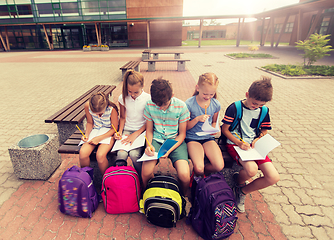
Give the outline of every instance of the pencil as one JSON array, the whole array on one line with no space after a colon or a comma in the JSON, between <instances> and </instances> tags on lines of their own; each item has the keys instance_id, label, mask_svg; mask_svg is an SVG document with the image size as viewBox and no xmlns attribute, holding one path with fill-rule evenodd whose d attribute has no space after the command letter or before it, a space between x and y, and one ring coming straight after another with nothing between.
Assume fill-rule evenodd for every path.
<instances>
[{"instance_id":1,"label":"pencil","mask_svg":"<svg viewBox=\"0 0 334 240\"><path fill-rule=\"evenodd\" d=\"M245 143L245 142L235 131L236 136L243 142Z\"/></svg>"},{"instance_id":2,"label":"pencil","mask_svg":"<svg viewBox=\"0 0 334 240\"><path fill-rule=\"evenodd\" d=\"M205 116L207 113L207 105L205 105Z\"/></svg>"},{"instance_id":3,"label":"pencil","mask_svg":"<svg viewBox=\"0 0 334 240\"><path fill-rule=\"evenodd\" d=\"M111 124L117 135L120 136L120 135L117 131L113 124Z\"/></svg>"},{"instance_id":4,"label":"pencil","mask_svg":"<svg viewBox=\"0 0 334 240\"><path fill-rule=\"evenodd\" d=\"M145 138L147 142L147 143L149 146L152 152L153 152L152 146L151 145L148 140L146 136L145 137Z\"/></svg>"},{"instance_id":5,"label":"pencil","mask_svg":"<svg viewBox=\"0 0 334 240\"><path fill-rule=\"evenodd\" d=\"M82 132L78 125L76 125L76 126L81 133L84 137L85 138L86 138L85 134Z\"/></svg>"}]
</instances>

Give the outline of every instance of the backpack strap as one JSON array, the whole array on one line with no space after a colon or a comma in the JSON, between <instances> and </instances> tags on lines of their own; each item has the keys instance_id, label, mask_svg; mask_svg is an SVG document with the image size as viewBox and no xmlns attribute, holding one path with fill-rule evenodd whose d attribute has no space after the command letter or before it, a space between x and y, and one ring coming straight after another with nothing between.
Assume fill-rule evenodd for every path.
<instances>
[{"instance_id":1,"label":"backpack strap","mask_svg":"<svg viewBox=\"0 0 334 240\"><path fill-rule=\"evenodd\" d=\"M268 112L268 108L266 106L262 106L261 109L260 116L257 127L256 132L257 135L260 131L260 127L264 119Z\"/></svg>"},{"instance_id":2,"label":"backpack strap","mask_svg":"<svg viewBox=\"0 0 334 240\"><path fill-rule=\"evenodd\" d=\"M236 112L234 120L231 125L229 129L231 131L233 131L240 122L242 117L242 108L241 99L240 101L236 101L234 104L236 108Z\"/></svg>"}]
</instances>

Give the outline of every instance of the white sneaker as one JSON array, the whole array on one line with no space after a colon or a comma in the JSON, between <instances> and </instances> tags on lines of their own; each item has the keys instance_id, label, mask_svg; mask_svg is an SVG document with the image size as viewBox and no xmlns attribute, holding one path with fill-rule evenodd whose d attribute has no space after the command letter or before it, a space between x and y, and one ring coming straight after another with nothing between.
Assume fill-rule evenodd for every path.
<instances>
[{"instance_id":1,"label":"white sneaker","mask_svg":"<svg viewBox=\"0 0 334 240\"><path fill-rule=\"evenodd\" d=\"M236 207L238 212L243 213L245 212L245 205L244 207L246 195L243 193L242 192L240 187L234 187L233 189L236 200Z\"/></svg>"}]
</instances>

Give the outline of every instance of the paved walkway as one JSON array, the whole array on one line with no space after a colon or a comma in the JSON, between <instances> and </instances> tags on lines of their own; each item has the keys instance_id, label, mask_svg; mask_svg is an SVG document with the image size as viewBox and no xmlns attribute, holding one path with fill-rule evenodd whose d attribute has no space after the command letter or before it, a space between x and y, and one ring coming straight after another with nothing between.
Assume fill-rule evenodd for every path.
<instances>
[{"instance_id":1,"label":"paved walkway","mask_svg":"<svg viewBox=\"0 0 334 240\"><path fill-rule=\"evenodd\" d=\"M114 95L114 101L119 96L121 83L121 74L119 67L129 60L140 58L142 49L125 49L106 52L85 53L81 51L19 52L0 53L0 91L2 102L0 110L0 239L168 239L200 239L190 226L186 225L184 220L180 221L175 229L164 229L149 225L140 213L116 215L106 214L101 203L92 219L73 218L59 213L57 206L57 192L58 180L65 169L74 164L78 164L78 157L74 155L62 155L63 163L48 181L34 181L18 179L14 175L8 152L8 148L27 135L43 133L57 133L56 125L44 123L44 119L96 84L116 84L117 88ZM334 239L334 212L333 208L334 182L331 172L334 168L333 158L334 149L333 106L332 94L334 89L333 79L306 79L291 80L272 76L274 91L273 101L268 103L273 125L271 133L282 145L271 152L270 156L279 172L282 179L276 185L246 196L246 214L238 214L239 219L235 233L229 239ZM199 74L210 71L216 73L220 80L218 98L222 106L222 116L225 109L231 102L243 98L251 82L263 75L270 75L254 68L272 63L303 63L302 58L294 48L286 47L273 48L267 47L261 48L260 52L270 53L280 59L244 60L233 60L224 56L225 53L247 51L247 48L223 47L180 47L185 54L182 58L191 59L187 64L187 71L183 73L175 72L174 64L157 65L159 70L153 74L145 71L145 63L141 63L141 70L145 75L147 91L151 80L160 75L172 81L176 96L184 100L190 96ZM334 57L319 60L319 64L334 65ZM171 169L169 165L160 165L160 169Z\"/></svg>"}]
</instances>

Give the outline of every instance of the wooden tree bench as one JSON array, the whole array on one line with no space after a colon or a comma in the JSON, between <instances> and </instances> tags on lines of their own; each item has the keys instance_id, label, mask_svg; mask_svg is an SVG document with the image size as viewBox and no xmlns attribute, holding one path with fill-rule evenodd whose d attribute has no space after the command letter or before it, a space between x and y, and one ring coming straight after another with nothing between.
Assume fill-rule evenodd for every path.
<instances>
[{"instance_id":1,"label":"wooden tree bench","mask_svg":"<svg viewBox=\"0 0 334 240\"><path fill-rule=\"evenodd\" d=\"M142 61L130 61L124 65L119 69L122 70L122 77L123 77L126 71L130 69L133 69L138 72L140 71L140 62Z\"/></svg>"},{"instance_id":2,"label":"wooden tree bench","mask_svg":"<svg viewBox=\"0 0 334 240\"><path fill-rule=\"evenodd\" d=\"M63 108L51 116L45 119L45 123L55 123L57 124L60 146L77 130L76 125L77 125L82 129L84 129L83 121L85 118L84 104L88 101L92 94L97 92L101 92L105 93L107 97L111 97L112 91L117 87L114 85L96 85L88 91Z\"/></svg>"},{"instance_id":3,"label":"wooden tree bench","mask_svg":"<svg viewBox=\"0 0 334 240\"><path fill-rule=\"evenodd\" d=\"M186 61L190 61L191 60L181 59L145 59L147 60L143 60L143 62L147 62L148 64L148 71L150 72L154 72L155 70L155 63L158 62L177 62L177 71L185 71L185 65Z\"/></svg>"},{"instance_id":4,"label":"wooden tree bench","mask_svg":"<svg viewBox=\"0 0 334 240\"><path fill-rule=\"evenodd\" d=\"M174 55L174 59L180 59L181 54L185 54L182 52L151 52L152 55L153 53L153 59L159 59L159 54L172 54Z\"/></svg>"}]
</instances>

